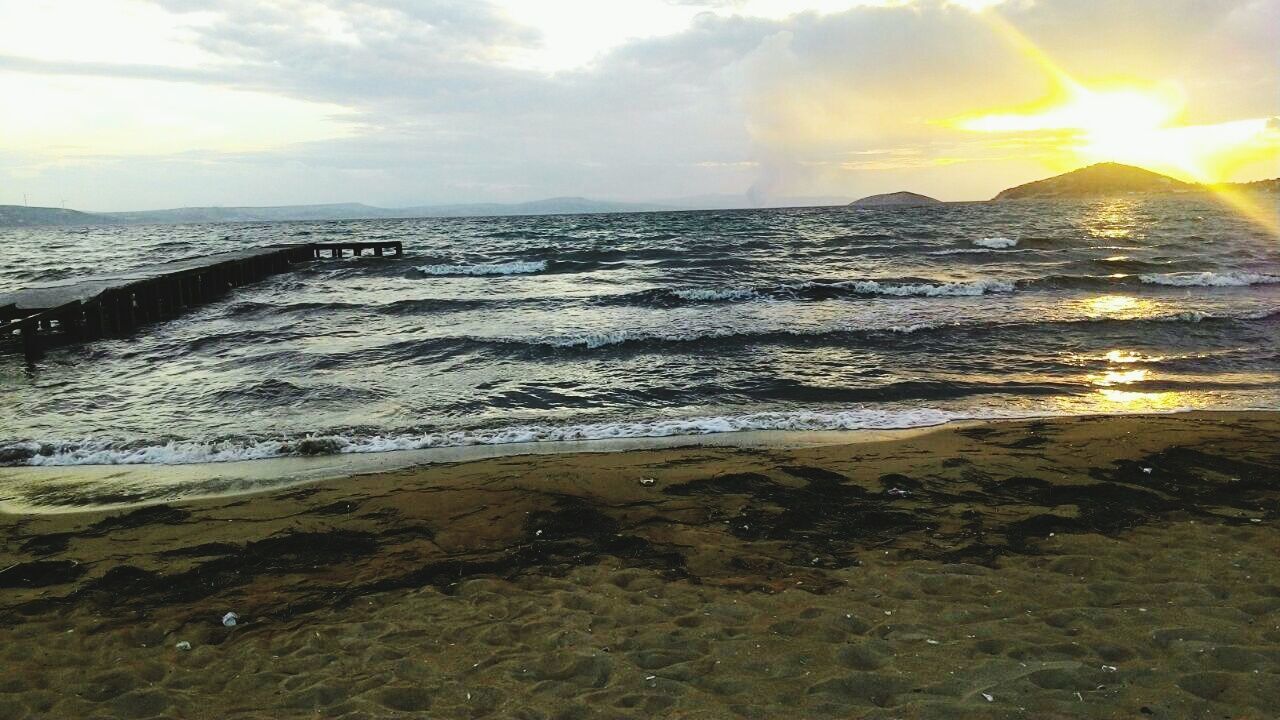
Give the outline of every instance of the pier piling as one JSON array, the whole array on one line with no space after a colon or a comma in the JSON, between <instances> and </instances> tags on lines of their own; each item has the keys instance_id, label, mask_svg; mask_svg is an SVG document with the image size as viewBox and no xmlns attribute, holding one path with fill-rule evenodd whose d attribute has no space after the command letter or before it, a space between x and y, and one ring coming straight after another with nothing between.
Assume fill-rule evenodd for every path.
<instances>
[{"instance_id":1,"label":"pier piling","mask_svg":"<svg viewBox=\"0 0 1280 720\"><path fill-rule=\"evenodd\" d=\"M361 258L367 249L376 257L404 255L400 241L285 245L226 253L162 264L74 281L65 281L0 295L0 353L12 341L19 343L28 361L38 359L47 345L128 334L142 324L179 315L184 309L215 300L231 289L289 270L292 266L321 259L325 254L332 259L342 259L346 250Z\"/></svg>"}]
</instances>

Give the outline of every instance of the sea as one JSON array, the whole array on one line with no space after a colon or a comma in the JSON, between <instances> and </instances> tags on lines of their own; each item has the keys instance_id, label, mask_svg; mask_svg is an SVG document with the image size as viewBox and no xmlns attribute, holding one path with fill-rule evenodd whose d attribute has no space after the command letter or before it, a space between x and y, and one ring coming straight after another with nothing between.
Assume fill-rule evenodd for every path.
<instances>
[{"instance_id":1,"label":"sea","mask_svg":"<svg viewBox=\"0 0 1280 720\"><path fill-rule=\"evenodd\" d=\"M399 240L405 256L323 259L233 291L219 300L121 337L56 348L30 366L14 353L0 355L0 456L8 466L171 465L505 444L708 436L745 431L838 431L932 426L952 420L1280 407L1280 239L1213 199L1136 197L1090 201L1031 201L869 209L817 208L511 217L1 229L0 292L155 262L278 243Z\"/></svg>"}]
</instances>

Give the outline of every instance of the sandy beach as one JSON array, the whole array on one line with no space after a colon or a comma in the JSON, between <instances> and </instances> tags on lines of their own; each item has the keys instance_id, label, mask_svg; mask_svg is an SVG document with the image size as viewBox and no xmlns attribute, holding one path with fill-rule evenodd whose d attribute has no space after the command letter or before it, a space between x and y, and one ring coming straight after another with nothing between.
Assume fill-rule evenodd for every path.
<instances>
[{"instance_id":1,"label":"sandy beach","mask_svg":"<svg viewBox=\"0 0 1280 720\"><path fill-rule=\"evenodd\" d=\"M500 458L334 480L267 493L103 512L0 516L1 718L385 718L773 718L1273 718L1280 681L1280 413L1195 413L1157 416L1093 417L950 427L898 439L799 449L691 448Z\"/></svg>"}]
</instances>

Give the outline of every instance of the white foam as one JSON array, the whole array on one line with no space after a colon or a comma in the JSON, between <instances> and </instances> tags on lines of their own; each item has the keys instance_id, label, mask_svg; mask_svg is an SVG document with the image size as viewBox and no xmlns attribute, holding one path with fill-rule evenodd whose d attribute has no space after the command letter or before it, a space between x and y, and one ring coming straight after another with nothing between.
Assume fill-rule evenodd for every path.
<instances>
[{"instance_id":1,"label":"white foam","mask_svg":"<svg viewBox=\"0 0 1280 720\"><path fill-rule=\"evenodd\" d=\"M417 271L430 275L462 275L479 276L525 274L538 273L546 270L548 263L544 260L536 261L514 261L503 263L465 265L461 264L444 264L417 266Z\"/></svg>"},{"instance_id":2,"label":"white foam","mask_svg":"<svg viewBox=\"0 0 1280 720\"><path fill-rule=\"evenodd\" d=\"M703 302L749 300L757 297L755 290L748 288L692 288L673 291L675 296L685 300Z\"/></svg>"},{"instance_id":3,"label":"white foam","mask_svg":"<svg viewBox=\"0 0 1280 720\"><path fill-rule=\"evenodd\" d=\"M686 331L675 331L651 329L628 329L526 338L507 338L495 339L501 342L524 343L561 348L579 348L592 349L634 342L687 342L718 339L751 334L732 327L713 327ZM952 322L877 326L841 325L806 328L791 327L762 330L761 334L812 337L844 332L874 332L904 334L956 325Z\"/></svg>"},{"instance_id":4,"label":"white foam","mask_svg":"<svg viewBox=\"0 0 1280 720\"><path fill-rule=\"evenodd\" d=\"M1011 238L996 236L998 237L992 237L976 239L972 241L973 245L991 249L1005 249L1013 247L1018 244L1018 240Z\"/></svg>"},{"instance_id":5,"label":"white foam","mask_svg":"<svg viewBox=\"0 0 1280 720\"><path fill-rule=\"evenodd\" d=\"M591 349L637 341L680 342L728 337L739 333L735 330L730 328L711 328L698 331L678 332L655 330L619 330L583 333L527 339L513 338L505 341L512 342L526 342L562 348L572 348L579 347Z\"/></svg>"},{"instance_id":6,"label":"white foam","mask_svg":"<svg viewBox=\"0 0 1280 720\"><path fill-rule=\"evenodd\" d=\"M1189 272L1158 274L1144 274L1139 276L1142 283L1171 286L1238 287L1262 284L1271 284L1280 283L1280 276L1240 271L1221 272Z\"/></svg>"},{"instance_id":7,"label":"white foam","mask_svg":"<svg viewBox=\"0 0 1280 720\"><path fill-rule=\"evenodd\" d=\"M1013 292L1015 288L1013 281L998 279L982 279L968 282L932 283L882 283L878 281L844 281L830 284L831 286L851 290L858 293L891 296L919 296L928 297L951 296L977 296L989 293ZM809 287L819 287L810 282Z\"/></svg>"},{"instance_id":8,"label":"white foam","mask_svg":"<svg viewBox=\"0 0 1280 720\"><path fill-rule=\"evenodd\" d=\"M976 419L976 415L928 408L896 410L856 409L833 411L804 411L770 412L639 421L625 421L567 425L525 425L462 431L373 435L329 435L310 438L331 445L337 453L371 453L485 445L693 436L748 431L813 431L882 430L933 426L960 419ZM52 453L31 457L28 465L48 466L218 463L286 456L296 439L225 441L203 444L196 442L169 442L148 446L127 446L102 440L86 440L78 443L50 444ZM987 419L1020 417L1024 414L992 411L978 414Z\"/></svg>"}]
</instances>

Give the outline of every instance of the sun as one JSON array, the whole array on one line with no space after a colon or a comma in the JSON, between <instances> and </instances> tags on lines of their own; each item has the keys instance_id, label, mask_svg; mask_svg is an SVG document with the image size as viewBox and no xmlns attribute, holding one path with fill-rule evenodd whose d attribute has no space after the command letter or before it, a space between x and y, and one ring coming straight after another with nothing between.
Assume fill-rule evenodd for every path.
<instances>
[{"instance_id":1,"label":"sun","mask_svg":"<svg viewBox=\"0 0 1280 720\"><path fill-rule=\"evenodd\" d=\"M1131 77L1086 85L1070 75L1033 42L996 13L989 11L981 15L995 31L1053 80L1053 94L1032 105L1005 112L982 112L953 119L949 124L962 130L987 133L1038 133L1077 164L1107 161L1136 165L1195 183L1218 183L1228 180L1234 170L1280 152L1280 127L1273 118L1255 118L1210 124L1185 124L1186 98L1175 84L1145 82Z\"/></svg>"},{"instance_id":2,"label":"sun","mask_svg":"<svg viewBox=\"0 0 1280 720\"><path fill-rule=\"evenodd\" d=\"M1185 105L1179 93L1167 87L1120 86L1096 89L1077 86L1068 89L1065 100L1058 100L1021 112L982 114L961 118L954 125L965 130L989 133L1054 132L1063 134L1063 148L1081 163L1108 161L1137 165L1191 182L1218 182L1224 180L1232 169L1280 143L1280 134L1263 118L1202 125L1179 124Z\"/></svg>"}]
</instances>

